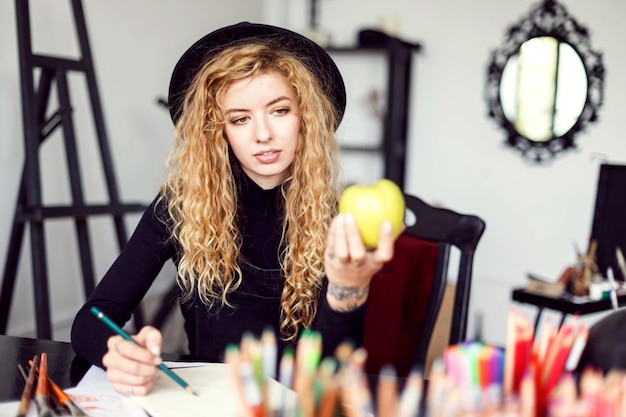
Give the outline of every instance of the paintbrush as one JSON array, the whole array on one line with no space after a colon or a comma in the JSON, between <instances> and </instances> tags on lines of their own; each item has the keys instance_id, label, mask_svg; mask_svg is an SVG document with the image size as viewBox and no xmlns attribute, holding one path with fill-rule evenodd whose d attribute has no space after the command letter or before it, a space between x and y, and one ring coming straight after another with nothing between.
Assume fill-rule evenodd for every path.
<instances>
[{"instance_id":1,"label":"paintbrush","mask_svg":"<svg viewBox=\"0 0 626 417\"><path fill-rule=\"evenodd\" d=\"M50 392L48 382L47 355L44 351L41 355L41 362L38 368L38 378L37 387L35 393L35 400L37 405L39 417L53 417L53 414L49 404L50 396ZM33 365L31 372L36 368Z\"/></svg>"},{"instance_id":2,"label":"paintbrush","mask_svg":"<svg viewBox=\"0 0 626 417\"><path fill-rule=\"evenodd\" d=\"M54 395L61 405L65 406L70 412L73 417L85 417L87 416L82 409L75 404L71 399L68 394L50 379L49 380L50 388Z\"/></svg>"},{"instance_id":3,"label":"paintbrush","mask_svg":"<svg viewBox=\"0 0 626 417\"><path fill-rule=\"evenodd\" d=\"M87 417L83 410L74 403L66 392L59 386L49 377L48 378L49 386L52 393L61 406L65 406L70 412L73 417ZM30 367L34 367L32 359L29 363Z\"/></svg>"},{"instance_id":4,"label":"paintbrush","mask_svg":"<svg viewBox=\"0 0 626 417\"><path fill-rule=\"evenodd\" d=\"M17 414L17 417L25 417L27 412L31 397L32 397L35 376L36 372L33 366L28 375L22 395L20 403ZM35 355L32 361L33 361L34 365L38 363L39 359L38 355Z\"/></svg>"}]
</instances>

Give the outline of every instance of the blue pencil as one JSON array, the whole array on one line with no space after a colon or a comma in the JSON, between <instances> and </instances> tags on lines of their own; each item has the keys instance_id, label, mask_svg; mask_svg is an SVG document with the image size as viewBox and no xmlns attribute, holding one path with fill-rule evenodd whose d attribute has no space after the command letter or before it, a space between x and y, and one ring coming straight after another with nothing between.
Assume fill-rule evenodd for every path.
<instances>
[{"instance_id":1,"label":"blue pencil","mask_svg":"<svg viewBox=\"0 0 626 417\"><path fill-rule=\"evenodd\" d=\"M92 307L91 310L92 313L112 330L123 338L136 344L138 344L134 339L114 322L103 313L96 307ZM162 363L158 365L159 370L160 369L182 387L187 391L197 396L198 395L192 387L170 369Z\"/></svg>"}]
</instances>

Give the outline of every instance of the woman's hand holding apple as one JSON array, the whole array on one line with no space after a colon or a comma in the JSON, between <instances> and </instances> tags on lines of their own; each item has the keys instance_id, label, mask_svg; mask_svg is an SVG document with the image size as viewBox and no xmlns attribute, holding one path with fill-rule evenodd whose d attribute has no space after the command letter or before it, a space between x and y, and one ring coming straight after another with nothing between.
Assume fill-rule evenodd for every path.
<instances>
[{"instance_id":1,"label":"woman's hand holding apple","mask_svg":"<svg viewBox=\"0 0 626 417\"><path fill-rule=\"evenodd\" d=\"M367 249L363 242L354 216L348 212L336 216L331 223L328 236L328 241L325 258L325 268L328 281L327 300L332 309L343 311L349 311L357 308L366 301L370 282L375 273L379 271L385 263L393 257L394 241L394 236L391 222L386 221L381 225L378 246L374 249Z\"/></svg>"},{"instance_id":2,"label":"woman's hand holding apple","mask_svg":"<svg viewBox=\"0 0 626 417\"><path fill-rule=\"evenodd\" d=\"M326 274L329 282L327 296L330 306L336 310L349 310L357 308L366 301L370 282L373 276L393 257L394 241L404 228L405 204L403 194L396 184L389 180L384 179L376 182L373 186L355 185L347 188L342 195L339 204L339 213L331 223L329 230L325 261Z\"/></svg>"}]
</instances>

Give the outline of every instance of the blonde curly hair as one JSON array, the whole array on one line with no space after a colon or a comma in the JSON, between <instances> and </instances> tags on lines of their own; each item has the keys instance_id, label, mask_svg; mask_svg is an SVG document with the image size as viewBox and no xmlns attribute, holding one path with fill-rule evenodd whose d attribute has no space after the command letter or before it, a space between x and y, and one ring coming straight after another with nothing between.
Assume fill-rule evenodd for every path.
<instances>
[{"instance_id":1,"label":"blonde curly hair","mask_svg":"<svg viewBox=\"0 0 626 417\"><path fill-rule=\"evenodd\" d=\"M184 97L182 113L176 124L175 143L167 161L168 175L162 187L162 196L166 199L172 228L172 237L180 246L177 281L188 301L196 292L204 304L210 307L217 302L228 305L227 295L241 285L242 273L239 265L242 236L237 224L238 195L233 166L228 143L224 133L224 116L218 103L233 82L261 74L274 73L283 76L294 89L301 117L299 144L288 177L281 186L285 214L282 233L283 252L279 256L282 274L285 278L281 299L280 333L284 340L295 340L301 329L310 327L314 317L325 271L323 261L328 226L336 211L339 192L339 176L338 147L334 132L338 118L333 105L303 61L307 58L293 56L279 47L261 41L228 47L204 64L198 71Z\"/></svg>"}]
</instances>

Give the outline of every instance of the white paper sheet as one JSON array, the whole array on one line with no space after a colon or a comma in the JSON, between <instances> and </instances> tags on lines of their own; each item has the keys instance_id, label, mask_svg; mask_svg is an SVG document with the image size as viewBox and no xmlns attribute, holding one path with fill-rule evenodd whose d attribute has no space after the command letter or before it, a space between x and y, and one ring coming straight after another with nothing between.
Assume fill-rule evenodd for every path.
<instances>
[{"instance_id":1,"label":"white paper sheet","mask_svg":"<svg viewBox=\"0 0 626 417\"><path fill-rule=\"evenodd\" d=\"M228 378L225 364L207 364L206 366L190 368L179 368L174 371L197 392L198 396L191 394L166 375L162 373L157 374L153 389L147 396L136 396L132 398L146 410L152 417L181 416L191 416L198 417L205 416L238 417L239 409L232 383Z\"/></svg>"},{"instance_id":2,"label":"white paper sheet","mask_svg":"<svg viewBox=\"0 0 626 417\"><path fill-rule=\"evenodd\" d=\"M92 366L75 388L65 390L75 404L81 408L89 417L148 417L148 414L131 398L116 392L106 377L105 371L98 367Z\"/></svg>"},{"instance_id":3,"label":"white paper sheet","mask_svg":"<svg viewBox=\"0 0 626 417\"><path fill-rule=\"evenodd\" d=\"M200 367L189 367L176 369L176 373L192 387L199 394L196 396L183 389L170 378L161 373L157 376L154 387L149 395L132 397L153 417L179 417L184 416L205 417L238 417L242 415L240 411L240 401L234 384L227 374L227 365L219 363L210 363ZM288 404L292 404L295 399L295 394L275 381L270 382L270 404L281 404L285 401L284 394Z\"/></svg>"}]
</instances>

